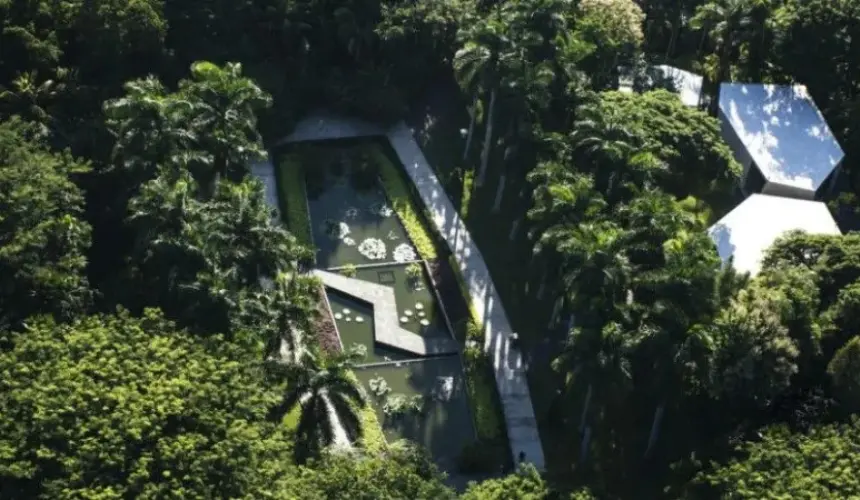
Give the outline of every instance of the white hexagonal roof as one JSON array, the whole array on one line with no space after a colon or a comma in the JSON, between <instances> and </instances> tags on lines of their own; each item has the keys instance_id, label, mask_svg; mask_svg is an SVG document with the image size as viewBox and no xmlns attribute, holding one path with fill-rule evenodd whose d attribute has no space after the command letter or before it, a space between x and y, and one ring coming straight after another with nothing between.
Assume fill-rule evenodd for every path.
<instances>
[{"instance_id":1,"label":"white hexagonal roof","mask_svg":"<svg viewBox=\"0 0 860 500\"><path fill-rule=\"evenodd\" d=\"M843 156L842 149L834 137L825 120L803 85L781 85L734 83L722 83L720 90L719 106L723 116L728 120L767 182L813 191L818 189Z\"/></svg>"},{"instance_id":2,"label":"white hexagonal roof","mask_svg":"<svg viewBox=\"0 0 860 500\"><path fill-rule=\"evenodd\" d=\"M686 105L691 106L698 106L702 89L703 76L668 65L659 65L654 67L662 72L665 77L673 80L676 89L682 102Z\"/></svg>"},{"instance_id":3,"label":"white hexagonal roof","mask_svg":"<svg viewBox=\"0 0 860 500\"><path fill-rule=\"evenodd\" d=\"M725 263L733 255L735 268L743 272L749 272L753 275L758 273L763 254L778 237L791 230L802 230L812 234L842 234L826 205L821 202L804 200L759 194L753 194L711 227L708 232L717 246L718 253Z\"/></svg>"}]
</instances>

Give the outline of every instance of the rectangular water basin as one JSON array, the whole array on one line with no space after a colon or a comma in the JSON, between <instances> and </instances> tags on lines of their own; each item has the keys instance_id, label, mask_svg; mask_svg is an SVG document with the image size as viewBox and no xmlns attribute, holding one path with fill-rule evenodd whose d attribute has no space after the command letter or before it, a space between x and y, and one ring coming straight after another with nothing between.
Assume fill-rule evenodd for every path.
<instances>
[{"instance_id":1,"label":"rectangular water basin","mask_svg":"<svg viewBox=\"0 0 860 500\"><path fill-rule=\"evenodd\" d=\"M473 442L476 438L466 390L463 369L458 356L447 356L397 364L363 367L356 370L356 374L370 395L389 442L399 439L408 439L424 446L431 453L436 463L445 470L454 470L463 447ZM408 412L398 416L387 415L383 409L387 397L376 397L370 393L369 382L376 377L383 378L392 391L388 394L402 394L408 397L423 395L423 410L419 412Z\"/></svg>"}]
</instances>

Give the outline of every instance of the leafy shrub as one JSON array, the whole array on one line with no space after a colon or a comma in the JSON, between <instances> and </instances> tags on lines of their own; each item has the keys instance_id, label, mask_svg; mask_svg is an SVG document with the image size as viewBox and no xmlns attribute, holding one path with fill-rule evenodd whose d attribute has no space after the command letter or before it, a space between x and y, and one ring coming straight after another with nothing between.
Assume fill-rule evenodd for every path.
<instances>
[{"instance_id":1,"label":"leafy shrub","mask_svg":"<svg viewBox=\"0 0 860 500\"><path fill-rule=\"evenodd\" d=\"M457 468L460 473L465 474L492 474L497 473L504 468L507 463L508 450L505 445L497 439L495 440L479 440L465 446L458 457L457 462Z\"/></svg>"},{"instance_id":2,"label":"leafy shrub","mask_svg":"<svg viewBox=\"0 0 860 500\"><path fill-rule=\"evenodd\" d=\"M406 266L405 271L408 278L412 283L419 281L423 276L421 265L417 262L413 262Z\"/></svg>"},{"instance_id":3,"label":"leafy shrub","mask_svg":"<svg viewBox=\"0 0 860 500\"><path fill-rule=\"evenodd\" d=\"M377 376L369 380L368 384L371 394L377 397L383 397L390 393L391 389L387 382L382 376Z\"/></svg>"},{"instance_id":4,"label":"leafy shrub","mask_svg":"<svg viewBox=\"0 0 860 500\"><path fill-rule=\"evenodd\" d=\"M343 266L339 271L343 276L350 277L355 277L357 274L357 269L355 265L348 263Z\"/></svg>"},{"instance_id":5,"label":"leafy shrub","mask_svg":"<svg viewBox=\"0 0 860 500\"><path fill-rule=\"evenodd\" d=\"M372 406L366 404L359 412L362 428L362 436L360 440L361 446L371 452L376 453L386 450L387 442L379 421L376 412Z\"/></svg>"},{"instance_id":6,"label":"leafy shrub","mask_svg":"<svg viewBox=\"0 0 860 500\"><path fill-rule=\"evenodd\" d=\"M403 173L385 154L377 145L370 147L369 153L374 162L378 165L382 184L386 194L389 199L394 210L403 224L419 255L426 260L435 259L437 254L433 239L420 215L413 206L409 188Z\"/></svg>"},{"instance_id":7,"label":"leafy shrub","mask_svg":"<svg viewBox=\"0 0 860 500\"><path fill-rule=\"evenodd\" d=\"M468 216L469 206L473 190L474 170L467 170L464 175L463 179L462 194L460 202L459 211L460 217L465 221Z\"/></svg>"},{"instance_id":8,"label":"leafy shrub","mask_svg":"<svg viewBox=\"0 0 860 500\"><path fill-rule=\"evenodd\" d=\"M551 490L548 485L537 469L531 464L521 464L516 471L504 477L489 479L479 483L471 482L460 500L474 500L512 498L520 500L540 500L548 498L564 498ZM572 492L570 499L585 500L593 497L589 496L587 490L579 490L579 492Z\"/></svg>"},{"instance_id":9,"label":"leafy shrub","mask_svg":"<svg viewBox=\"0 0 860 500\"><path fill-rule=\"evenodd\" d=\"M360 440L360 445L364 448L373 453L377 453L383 451L387 448L387 442L376 412L372 405L368 404L358 409L362 433ZM352 373L349 375L357 382L356 376Z\"/></svg>"},{"instance_id":10,"label":"leafy shrub","mask_svg":"<svg viewBox=\"0 0 860 500\"><path fill-rule=\"evenodd\" d=\"M389 394L383 406L383 412L386 416L396 418L410 413L414 414L421 413L424 408L424 400L422 395L416 395L411 397L401 394Z\"/></svg>"},{"instance_id":11,"label":"leafy shrub","mask_svg":"<svg viewBox=\"0 0 860 500\"><path fill-rule=\"evenodd\" d=\"M284 155L281 159L276 170L279 202L282 214L289 229L301 244L312 246L313 242L311 232L310 218L307 205L307 195L304 176L304 169L295 155Z\"/></svg>"}]
</instances>

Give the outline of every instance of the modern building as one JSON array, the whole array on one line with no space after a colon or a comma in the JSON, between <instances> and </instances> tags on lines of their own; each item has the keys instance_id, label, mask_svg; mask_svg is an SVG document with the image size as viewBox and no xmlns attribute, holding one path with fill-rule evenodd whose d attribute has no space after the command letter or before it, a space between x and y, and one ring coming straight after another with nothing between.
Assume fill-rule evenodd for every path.
<instances>
[{"instance_id":1,"label":"modern building","mask_svg":"<svg viewBox=\"0 0 860 500\"><path fill-rule=\"evenodd\" d=\"M830 234L837 235L841 233L827 206L821 202L761 194L752 194L708 230L709 234L714 241L721 259L726 263L732 257L734 267L741 272L749 272L752 276L758 273L764 252L772 245L775 240L789 231L800 230L813 234Z\"/></svg>"},{"instance_id":2,"label":"modern building","mask_svg":"<svg viewBox=\"0 0 860 500\"><path fill-rule=\"evenodd\" d=\"M662 88L669 83L685 105L694 107L699 106L702 92L703 76L668 65L657 65L649 67L643 81L637 82L634 76L634 72L630 67L619 68L619 81L618 90L625 93L632 93L638 85L642 85L646 89L657 87Z\"/></svg>"},{"instance_id":3,"label":"modern building","mask_svg":"<svg viewBox=\"0 0 860 500\"><path fill-rule=\"evenodd\" d=\"M744 194L759 193L804 199L816 199L833 188L844 154L823 117L803 85L782 85L735 83L723 83L720 88L719 113L723 136L744 168L741 188Z\"/></svg>"}]
</instances>

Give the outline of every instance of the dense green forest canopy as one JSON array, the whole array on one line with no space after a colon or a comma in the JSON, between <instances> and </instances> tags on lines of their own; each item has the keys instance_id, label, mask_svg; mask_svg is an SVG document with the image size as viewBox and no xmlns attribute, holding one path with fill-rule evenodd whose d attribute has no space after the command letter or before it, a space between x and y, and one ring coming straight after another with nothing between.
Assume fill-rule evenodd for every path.
<instances>
[{"instance_id":1,"label":"dense green forest canopy","mask_svg":"<svg viewBox=\"0 0 860 500\"><path fill-rule=\"evenodd\" d=\"M857 458L860 375L860 236L784 235L768 250L758 276L741 275L722 263L706 229L736 204L740 166L723 140L715 110L720 81L805 83L845 152L838 194L827 200L844 231L856 226L860 188L860 47L860 0L516 0L350 1L0 0L0 498L10 498L422 498L760 498L766 496L844 498L860 495ZM458 117L441 147L452 175L439 171L452 198L466 199L502 178L526 199L523 239L536 269L552 269L543 284L575 320L553 356L553 409L540 419L542 438L556 448L544 472L524 465L511 475L487 479L456 492L423 450L407 443L373 444L360 410L366 402L351 370L356 353L323 350L314 332L320 285L307 274L314 253L276 220L249 168L308 111L320 108L385 124L405 119L424 138L447 111ZM704 74L704 108L686 107L651 68L663 62ZM332 452L338 420L356 444L350 452ZM618 92L619 80L632 73L636 92ZM481 252L505 252L507 243Z\"/></svg>"}]
</instances>

